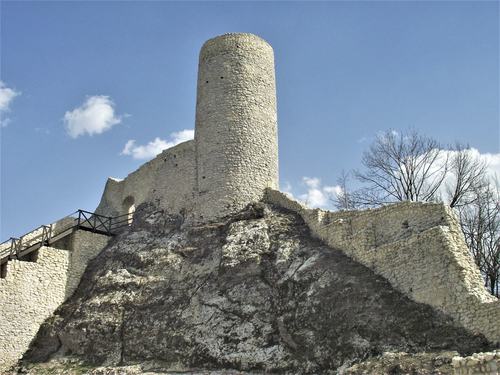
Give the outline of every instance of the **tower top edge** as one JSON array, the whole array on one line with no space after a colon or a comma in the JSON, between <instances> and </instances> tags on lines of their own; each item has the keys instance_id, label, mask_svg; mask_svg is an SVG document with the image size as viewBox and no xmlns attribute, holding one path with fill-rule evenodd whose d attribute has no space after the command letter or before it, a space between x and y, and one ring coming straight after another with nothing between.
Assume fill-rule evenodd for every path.
<instances>
[{"instance_id":1,"label":"tower top edge","mask_svg":"<svg viewBox=\"0 0 500 375\"><path fill-rule=\"evenodd\" d=\"M226 33L212 38L207 40L202 46L201 51L209 49L216 48L221 45L236 44L234 45L241 43L242 45L249 44L255 45L259 44L271 49L272 51L272 46L266 40L259 36L251 33L240 33L236 32L234 33Z\"/></svg>"}]
</instances>

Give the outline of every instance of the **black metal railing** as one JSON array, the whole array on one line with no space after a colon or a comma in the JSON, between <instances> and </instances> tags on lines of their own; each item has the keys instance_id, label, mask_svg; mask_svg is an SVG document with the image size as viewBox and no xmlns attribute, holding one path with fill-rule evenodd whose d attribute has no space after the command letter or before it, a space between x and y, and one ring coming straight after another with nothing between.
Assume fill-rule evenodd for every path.
<instances>
[{"instance_id":1,"label":"black metal railing","mask_svg":"<svg viewBox=\"0 0 500 375\"><path fill-rule=\"evenodd\" d=\"M77 213L78 213L77 222L75 226L80 229L89 230L95 232L103 232L107 234L111 235L112 218L103 215L99 215L88 211L82 210L78 210Z\"/></svg>"},{"instance_id":2,"label":"black metal railing","mask_svg":"<svg viewBox=\"0 0 500 375\"><path fill-rule=\"evenodd\" d=\"M96 214L88 211L82 210L78 210L77 213L76 223L75 227L81 229L105 234L111 236L117 234L118 229L129 226L132 221L132 215L128 213L112 217Z\"/></svg>"},{"instance_id":3,"label":"black metal railing","mask_svg":"<svg viewBox=\"0 0 500 375\"><path fill-rule=\"evenodd\" d=\"M80 209L60 220L60 222L65 219L72 219L68 225L53 229L52 225L43 225L18 238L12 237L0 244L0 264L6 260L15 259L34 251L42 246L51 244L51 240L56 241L70 234L76 230L83 230L105 235L109 236L113 236L119 233L119 229L130 226L132 222L132 214L128 213L112 217L98 214Z\"/></svg>"},{"instance_id":4,"label":"black metal railing","mask_svg":"<svg viewBox=\"0 0 500 375\"><path fill-rule=\"evenodd\" d=\"M52 235L52 227L48 225L42 225L36 228L25 235L18 238L12 237L5 241L0 244L0 255L4 255L4 257L6 253L9 259L18 258L22 251L36 244L47 245ZM40 233L32 235L39 230ZM4 245L9 244L8 247Z\"/></svg>"}]
</instances>

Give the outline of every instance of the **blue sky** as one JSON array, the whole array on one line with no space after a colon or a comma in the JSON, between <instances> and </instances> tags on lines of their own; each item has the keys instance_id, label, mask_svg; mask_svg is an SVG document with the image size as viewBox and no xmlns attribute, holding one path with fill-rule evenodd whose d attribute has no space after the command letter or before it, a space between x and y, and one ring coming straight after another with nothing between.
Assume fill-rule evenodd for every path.
<instances>
[{"instance_id":1,"label":"blue sky","mask_svg":"<svg viewBox=\"0 0 500 375\"><path fill-rule=\"evenodd\" d=\"M499 2L492 1L289 2L84 2L2 1L0 5L1 32L0 101L1 122L1 239L19 235L43 223L49 223L78 208L95 209L108 176L123 178L145 161L133 157L147 156L149 141L157 148L183 138L187 133L170 134L194 128L197 63L199 49L206 39L228 32L252 32L268 40L275 50L278 103L281 184L296 195L307 194L308 189L333 186L341 170L359 167L362 152L376 133L383 130L415 128L445 144L462 140L495 160L499 153ZM81 133L87 119L97 113L106 126Z\"/></svg>"}]
</instances>

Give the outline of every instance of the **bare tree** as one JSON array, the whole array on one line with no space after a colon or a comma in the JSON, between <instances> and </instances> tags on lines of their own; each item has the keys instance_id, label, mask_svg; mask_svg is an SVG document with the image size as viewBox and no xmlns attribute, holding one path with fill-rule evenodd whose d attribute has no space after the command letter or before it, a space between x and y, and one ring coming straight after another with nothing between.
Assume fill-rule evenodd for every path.
<instances>
[{"instance_id":1,"label":"bare tree","mask_svg":"<svg viewBox=\"0 0 500 375\"><path fill-rule=\"evenodd\" d=\"M452 207L457 207L471 203L475 196L474 191L483 182L487 167L486 163L473 154L471 149L458 143L448 150L443 150L437 141L421 135L414 131L405 134L390 130L378 135L368 150L363 154L362 163L365 168L363 172L355 172L355 176L364 186L351 194L351 200L362 205L374 206L395 201L446 201ZM445 196L441 196L440 191L446 191ZM452 181L445 184L447 180Z\"/></svg>"},{"instance_id":2,"label":"bare tree","mask_svg":"<svg viewBox=\"0 0 500 375\"><path fill-rule=\"evenodd\" d=\"M357 191L354 198L359 205L373 206L398 201L432 201L437 199L437 192L446 176L448 165L447 154L440 153L440 146L435 140L421 135L414 131L407 133L400 133L390 130L378 135L367 151L363 154L362 163L365 169L363 172L355 171L355 177L366 186Z\"/></svg>"},{"instance_id":3,"label":"bare tree","mask_svg":"<svg viewBox=\"0 0 500 375\"><path fill-rule=\"evenodd\" d=\"M485 280L485 285L492 294L499 296L500 266L500 195L498 186L488 181L486 173L487 165L469 147L458 144L447 150L442 150L437 141L419 134L415 131L400 133L390 130L378 135L362 158L363 170L352 173L363 186L354 191L349 189L348 182L350 174L343 171L338 181L341 191L333 202L338 209L353 209L365 206L375 206L398 201L444 201L459 212L461 226L468 246Z\"/></svg>"},{"instance_id":4,"label":"bare tree","mask_svg":"<svg viewBox=\"0 0 500 375\"><path fill-rule=\"evenodd\" d=\"M484 183L484 177L486 173L487 164L483 161L473 155L469 146L464 146L457 143L452 152L449 162L449 171L453 178L453 184L446 187L448 197L447 197L450 207L458 207L470 204L477 198L477 192Z\"/></svg>"},{"instance_id":5,"label":"bare tree","mask_svg":"<svg viewBox=\"0 0 500 375\"><path fill-rule=\"evenodd\" d=\"M340 188L339 191L334 194L331 200L335 208L342 210L351 210L357 208L353 193L350 187L350 181L353 173L343 170L342 170L337 182L338 187Z\"/></svg>"},{"instance_id":6,"label":"bare tree","mask_svg":"<svg viewBox=\"0 0 500 375\"><path fill-rule=\"evenodd\" d=\"M486 182L473 189L474 199L470 204L460 206L458 210L460 218L460 222L465 238L467 244L473 256L476 263L485 279L485 286L489 289L490 293L499 297L500 271L500 193L498 187Z\"/></svg>"}]
</instances>

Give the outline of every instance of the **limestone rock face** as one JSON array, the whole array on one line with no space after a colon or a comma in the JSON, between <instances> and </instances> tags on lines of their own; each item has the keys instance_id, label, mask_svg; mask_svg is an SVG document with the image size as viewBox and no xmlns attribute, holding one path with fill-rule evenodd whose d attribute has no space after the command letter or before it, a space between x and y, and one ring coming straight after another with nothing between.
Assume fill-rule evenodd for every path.
<instances>
[{"instance_id":1,"label":"limestone rock face","mask_svg":"<svg viewBox=\"0 0 500 375\"><path fill-rule=\"evenodd\" d=\"M251 372L312 373L335 373L383 352L423 352L456 351L463 354L488 350L489 346L483 336L476 336L454 325L451 319L427 306L413 302L392 288L387 281L340 252L311 237L306 225L294 214L258 203L220 223L201 226L184 226L181 217L169 216L149 205L139 206L132 228L114 239L102 253L90 263L77 291L43 326L24 359L24 366L54 358L77 358L93 366L138 366L145 371L227 370L232 369Z\"/></svg>"}]
</instances>

